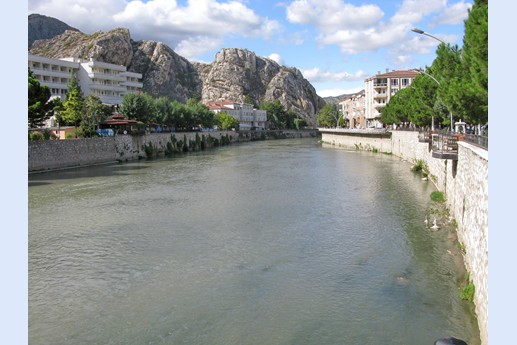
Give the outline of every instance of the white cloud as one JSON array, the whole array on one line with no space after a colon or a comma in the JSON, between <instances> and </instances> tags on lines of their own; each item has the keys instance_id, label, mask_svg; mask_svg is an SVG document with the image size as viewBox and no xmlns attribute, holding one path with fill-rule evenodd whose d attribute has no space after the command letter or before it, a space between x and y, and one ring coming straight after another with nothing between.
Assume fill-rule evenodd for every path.
<instances>
[{"instance_id":1,"label":"white cloud","mask_svg":"<svg viewBox=\"0 0 517 345\"><path fill-rule=\"evenodd\" d=\"M422 0L404 0L400 8L394 16L389 20L393 23L416 23L421 21L424 17L429 15L433 13L437 13L445 9L447 1L445 0L436 1Z\"/></svg>"},{"instance_id":2,"label":"white cloud","mask_svg":"<svg viewBox=\"0 0 517 345\"><path fill-rule=\"evenodd\" d=\"M175 49L175 52L188 60L197 61L196 56L202 55L204 53L211 50L214 50L221 46L222 42L222 39L215 39L210 37L197 36L193 37L190 37L186 39L179 42Z\"/></svg>"},{"instance_id":3,"label":"white cloud","mask_svg":"<svg viewBox=\"0 0 517 345\"><path fill-rule=\"evenodd\" d=\"M318 96L323 97L335 97L340 96L346 94L353 94L358 92L364 89L364 85L360 87L350 88L345 89L343 88L337 88L327 89L317 90L316 92Z\"/></svg>"},{"instance_id":4,"label":"white cloud","mask_svg":"<svg viewBox=\"0 0 517 345\"><path fill-rule=\"evenodd\" d=\"M268 58L276 62L280 65L282 65L284 64L283 59L278 53L272 53L272 54L268 56Z\"/></svg>"},{"instance_id":5,"label":"white cloud","mask_svg":"<svg viewBox=\"0 0 517 345\"><path fill-rule=\"evenodd\" d=\"M361 69L352 74L347 72L338 72L324 71L317 67L310 69L301 71L303 76L312 83L313 82L329 82L356 81L365 79L368 76Z\"/></svg>"},{"instance_id":6,"label":"white cloud","mask_svg":"<svg viewBox=\"0 0 517 345\"><path fill-rule=\"evenodd\" d=\"M92 33L99 30L109 30L114 28L112 14L123 10L127 3L125 0L113 0L109 1L103 0L74 0L72 4L69 0L28 0L28 7L29 13L36 13L53 17L62 21L69 25L74 27L85 33Z\"/></svg>"},{"instance_id":7,"label":"white cloud","mask_svg":"<svg viewBox=\"0 0 517 345\"><path fill-rule=\"evenodd\" d=\"M29 0L29 12L39 13L54 17L86 33L90 33L98 30L108 30L118 27L128 27L133 38L137 40L144 39L160 41L168 45L172 48L184 52L189 57L207 52L222 44L226 36L235 35L247 37L260 37L266 40L281 27L278 22L258 15L243 2L235 0L226 1L214 0L204 0L188 1L186 5L181 5L175 0L151 0L147 2L140 0L127 1L123 0L74 0L73 4L66 0Z\"/></svg>"},{"instance_id":8,"label":"white cloud","mask_svg":"<svg viewBox=\"0 0 517 345\"><path fill-rule=\"evenodd\" d=\"M381 20L384 14L382 10L377 6L373 5L367 5L357 6L338 0L318 1L320 0L295 0L286 8L287 18L291 23L304 24L312 24L320 30L326 32L331 32L338 28L346 29L349 28L361 29L370 27Z\"/></svg>"},{"instance_id":9,"label":"white cloud","mask_svg":"<svg viewBox=\"0 0 517 345\"><path fill-rule=\"evenodd\" d=\"M471 5L462 0L448 7L447 0L432 1L426 0L404 0L393 15L389 18L384 18L384 11L376 5L366 5L356 6L341 0L332 0L324 2L313 0L294 0L286 9L286 15L288 20L293 23L312 25L318 32L316 39L320 45L334 45L339 47L343 53L348 54L377 51L383 48L390 50L392 56L396 55L396 51L401 50L400 46L405 43L412 27L434 16L436 23L443 23L456 24L466 18L466 12ZM417 53L429 53L432 47L436 47L436 42L430 42L420 37L405 48L406 52ZM398 54L400 62L407 59L402 55ZM447 42L454 42L450 39L456 37L448 37Z\"/></svg>"},{"instance_id":10,"label":"white cloud","mask_svg":"<svg viewBox=\"0 0 517 345\"><path fill-rule=\"evenodd\" d=\"M432 20L431 25L435 26L436 25L440 25L444 24L449 25L461 24L464 20L468 18L468 11L472 8L472 4L463 2L465 1L461 1L447 7L445 11L444 11L438 16Z\"/></svg>"}]
</instances>

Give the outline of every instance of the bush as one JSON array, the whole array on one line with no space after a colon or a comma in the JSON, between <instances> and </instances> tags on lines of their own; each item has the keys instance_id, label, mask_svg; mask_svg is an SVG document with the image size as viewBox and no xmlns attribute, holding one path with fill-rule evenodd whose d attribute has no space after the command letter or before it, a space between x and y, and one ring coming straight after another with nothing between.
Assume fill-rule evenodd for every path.
<instances>
[{"instance_id":1,"label":"bush","mask_svg":"<svg viewBox=\"0 0 517 345\"><path fill-rule=\"evenodd\" d=\"M460 298L463 300L465 300L471 302L473 301L475 291L475 287L472 281L470 281L468 285L461 290L460 294Z\"/></svg>"},{"instance_id":2,"label":"bush","mask_svg":"<svg viewBox=\"0 0 517 345\"><path fill-rule=\"evenodd\" d=\"M443 192L435 191L431 193L431 199L436 202L440 202L440 203L445 201L445 198Z\"/></svg>"},{"instance_id":3,"label":"bush","mask_svg":"<svg viewBox=\"0 0 517 345\"><path fill-rule=\"evenodd\" d=\"M43 138L42 134L38 132L30 132L29 135L29 140L34 141L42 140Z\"/></svg>"},{"instance_id":4,"label":"bush","mask_svg":"<svg viewBox=\"0 0 517 345\"><path fill-rule=\"evenodd\" d=\"M411 169L412 171L418 173L423 177L427 177L429 173L429 170L424 160L417 160Z\"/></svg>"}]
</instances>

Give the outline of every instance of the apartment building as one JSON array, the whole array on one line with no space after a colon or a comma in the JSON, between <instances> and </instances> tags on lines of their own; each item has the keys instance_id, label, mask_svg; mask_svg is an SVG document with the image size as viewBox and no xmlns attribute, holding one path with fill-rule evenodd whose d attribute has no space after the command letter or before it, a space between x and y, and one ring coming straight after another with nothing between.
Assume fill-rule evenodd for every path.
<instances>
[{"instance_id":1,"label":"apartment building","mask_svg":"<svg viewBox=\"0 0 517 345\"><path fill-rule=\"evenodd\" d=\"M361 90L361 91L353 95L349 98L339 103L339 109L345 119L347 123L346 127L353 128L362 129L366 128L365 109L365 90Z\"/></svg>"},{"instance_id":2,"label":"apartment building","mask_svg":"<svg viewBox=\"0 0 517 345\"><path fill-rule=\"evenodd\" d=\"M97 61L93 59L85 60L77 58L68 58L58 59L48 58L31 54L28 54L28 66L37 80L43 85L47 85L50 89L52 97L60 97L64 102L66 99L66 95L71 73L74 73L85 97L91 94L98 96L103 104L112 105L117 105L121 103L123 95L127 93L135 93L140 91L143 86L142 80L142 74L127 71L125 66L118 65Z\"/></svg>"},{"instance_id":3,"label":"apartment building","mask_svg":"<svg viewBox=\"0 0 517 345\"><path fill-rule=\"evenodd\" d=\"M252 104L241 103L225 100L209 102L207 105L212 112L216 113L223 112L227 113L239 121L239 126L241 130L262 130L266 129L267 115L267 110L262 110L254 109Z\"/></svg>"},{"instance_id":4,"label":"apartment building","mask_svg":"<svg viewBox=\"0 0 517 345\"><path fill-rule=\"evenodd\" d=\"M380 111L398 91L404 88L409 87L414 79L419 73L411 70L390 71L386 68L386 73L381 74L380 71L376 75L365 80L365 119L367 128L373 127L382 129L383 125L380 119Z\"/></svg>"}]
</instances>

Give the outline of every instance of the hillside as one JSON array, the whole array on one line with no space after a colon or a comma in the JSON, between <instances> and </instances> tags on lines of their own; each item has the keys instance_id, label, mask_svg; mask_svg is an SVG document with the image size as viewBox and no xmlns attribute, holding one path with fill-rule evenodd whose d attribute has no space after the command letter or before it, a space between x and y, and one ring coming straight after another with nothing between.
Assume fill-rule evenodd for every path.
<instances>
[{"instance_id":1,"label":"hillside","mask_svg":"<svg viewBox=\"0 0 517 345\"><path fill-rule=\"evenodd\" d=\"M317 112L325 105L324 99L318 96L313 86L303 76L299 70L282 66L270 59L258 56L253 52L238 48L226 48L217 53L213 62L209 64L191 62L177 54L164 43L144 40L140 41L133 41L127 28L118 28L105 32L99 31L92 34L86 34L76 30L67 30L51 38L35 41L30 48L30 53L52 58L76 57L86 59L92 58L101 61L126 66L128 70L143 74L143 91L155 97L164 96L183 102L195 95L200 95L203 103L223 98L243 103L245 96L251 96L257 106L260 102L278 99L286 109L293 111L303 118L310 124L315 124ZM29 27L30 36L34 37L51 32L44 23L46 17L51 26L56 21L46 16L38 26Z\"/></svg>"}]
</instances>

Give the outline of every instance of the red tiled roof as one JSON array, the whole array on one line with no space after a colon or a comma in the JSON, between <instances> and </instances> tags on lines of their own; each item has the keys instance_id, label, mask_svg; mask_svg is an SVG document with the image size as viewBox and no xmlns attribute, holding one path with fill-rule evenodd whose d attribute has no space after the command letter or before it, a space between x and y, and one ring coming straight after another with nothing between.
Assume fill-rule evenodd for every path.
<instances>
[{"instance_id":1,"label":"red tiled roof","mask_svg":"<svg viewBox=\"0 0 517 345\"><path fill-rule=\"evenodd\" d=\"M399 71L393 71L381 74L378 74L372 77L366 79L366 81L372 80L378 78L402 78L406 77L411 78L421 73L411 70L401 70Z\"/></svg>"}]
</instances>

